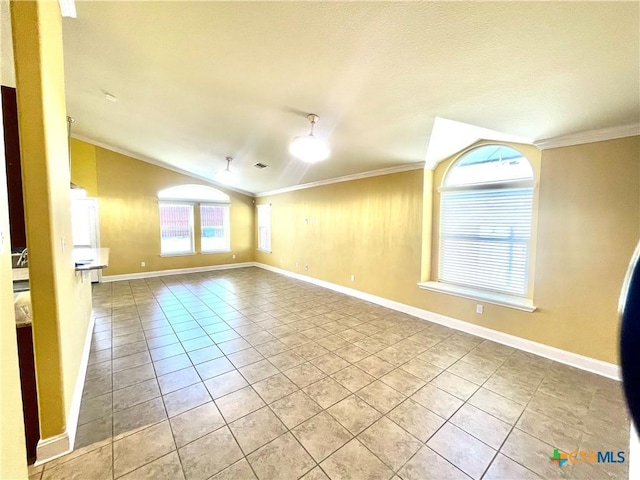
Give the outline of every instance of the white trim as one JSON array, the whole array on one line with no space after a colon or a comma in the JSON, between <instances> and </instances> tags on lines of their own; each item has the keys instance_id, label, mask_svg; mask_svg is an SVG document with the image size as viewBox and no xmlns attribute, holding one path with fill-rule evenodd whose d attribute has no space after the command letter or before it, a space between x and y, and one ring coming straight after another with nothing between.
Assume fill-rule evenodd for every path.
<instances>
[{"instance_id":1,"label":"white trim","mask_svg":"<svg viewBox=\"0 0 640 480\"><path fill-rule=\"evenodd\" d=\"M115 152L132 158L138 160L188 176L205 182L227 190L231 190L250 197L254 197L254 194L250 192L224 184L217 182L209 178L195 174L186 170L176 167L164 162L139 154L134 153L122 148L118 147L83 136L72 133L71 137L84 142L89 143L95 146Z\"/></svg>"},{"instance_id":2,"label":"white trim","mask_svg":"<svg viewBox=\"0 0 640 480\"><path fill-rule=\"evenodd\" d=\"M36 449L36 456L37 460L35 463L36 466L52 460L70 452L72 448L68 432L67 431L54 436L39 440Z\"/></svg>"},{"instance_id":3,"label":"white trim","mask_svg":"<svg viewBox=\"0 0 640 480\"><path fill-rule=\"evenodd\" d=\"M570 352L512 335L442 315L364 292L267 265L256 262L254 266L326 288L370 302L435 323L487 339L568 365L616 380L621 380L620 369L617 365Z\"/></svg>"},{"instance_id":4,"label":"white trim","mask_svg":"<svg viewBox=\"0 0 640 480\"><path fill-rule=\"evenodd\" d=\"M460 297L467 298L523 311L531 313L537 310L531 299L502 294L483 291L435 281L418 282L419 288Z\"/></svg>"},{"instance_id":5,"label":"white trim","mask_svg":"<svg viewBox=\"0 0 640 480\"><path fill-rule=\"evenodd\" d=\"M71 406L67 416L67 423L65 432L52 437L39 440L36 449L36 456L37 460L35 466L52 460L73 451L78 423L82 397L88 365L92 336L95 323L95 317L92 313L88 323L84 346L73 394Z\"/></svg>"},{"instance_id":6,"label":"white trim","mask_svg":"<svg viewBox=\"0 0 640 480\"><path fill-rule=\"evenodd\" d=\"M632 420L630 431L630 440L628 456L629 468L629 479L636 479L640 478L640 441L636 427Z\"/></svg>"},{"instance_id":7,"label":"white trim","mask_svg":"<svg viewBox=\"0 0 640 480\"><path fill-rule=\"evenodd\" d=\"M254 262L243 262L241 263L227 264L208 266L166 270L134 273L117 275L102 275L102 281L103 283L118 281L131 280L167 276L191 273L199 273L203 272L221 270L241 268L255 266Z\"/></svg>"},{"instance_id":8,"label":"white trim","mask_svg":"<svg viewBox=\"0 0 640 480\"><path fill-rule=\"evenodd\" d=\"M80 409L88 364L92 337L95 321L95 317L92 311L88 324L84 347L75 386L71 405L67 420L67 426L66 430L69 435L70 445L70 449L74 448L75 440L79 417Z\"/></svg>"},{"instance_id":9,"label":"white trim","mask_svg":"<svg viewBox=\"0 0 640 480\"><path fill-rule=\"evenodd\" d=\"M339 177L286 187L279 189L258 193L254 195L257 198L280 194L300 190L338 183L385 175L422 169L426 166L424 161L408 164L365 172L348 175Z\"/></svg>"},{"instance_id":10,"label":"white trim","mask_svg":"<svg viewBox=\"0 0 640 480\"><path fill-rule=\"evenodd\" d=\"M593 130L539 140L534 142L535 146L542 150L583 144L603 141L640 135L640 123Z\"/></svg>"}]
</instances>

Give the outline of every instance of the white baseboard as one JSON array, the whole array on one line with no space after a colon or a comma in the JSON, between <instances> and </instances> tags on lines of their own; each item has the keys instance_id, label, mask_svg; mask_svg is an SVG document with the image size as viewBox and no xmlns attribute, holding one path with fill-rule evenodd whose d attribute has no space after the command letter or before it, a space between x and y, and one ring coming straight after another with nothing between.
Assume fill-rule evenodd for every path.
<instances>
[{"instance_id":1,"label":"white baseboard","mask_svg":"<svg viewBox=\"0 0 640 480\"><path fill-rule=\"evenodd\" d=\"M37 460L35 463L36 466L57 458L71 451L71 444L69 435L67 431L54 436L39 440L36 449L36 456Z\"/></svg>"},{"instance_id":2,"label":"white baseboard","mask_svg":"<svg viewBox=\"0 0 640 480\"><path fill-rule=\"evenodd\" d=\"M326 288L360 299L432 322L471 334L556 361L574 367L616 380L621 380L620 366L536 342L502 332L477 325L426 310L346 287L264 264L255 261L254 266Z\"/></svg>"},{"instance_id":3,"label":"white baseboard","mask_svg":"<svg viewBox=\"0 0 640 480\"><path fill-rule=\"evenodd\" d=\"M129 274L113 275L103 275L100 282L109 282L140 279L174 275L193 273L198 273L211 271L241 268L255 266L255 262L243 262L241 263L225 264L219 265L196 267L177 269L156 271L142 272Z\"/></svg>"},{"instance_id":4,"label":"white baseboard","mask_svg":"<svg viewBox=\"0 0 640 480\"><path fill-rule=\"evenodd\" d=\"M628 463L629 461L629 479L636 479L640 478L640 440L637 430L632 420L630 431L630 441Z\"/></svg>"},{"instance_id":5,"label":"white baseboard","mask_svg":"<svg viewBox=\"0 0 640 480\"><path fill-rule=\"evenodd\" d=\"M70 449L74 449L75 440L79 417L80 409L82 398L89 358L93 331L95 322L95 317L92 312L87 329L84 347L74 390L71 406L67 418L67 432L69 433L70 445Z\"/></svg>"},{"instance_id":6,"label":"white baseboard","mask_svg":"<svg viewBox=\"0 0 640 480\"><path fill-rule=\"evenodd\" d=\"M67 415L67 423L65 432L55 436L39 440L36 449L36 466L45 463L72 451L74 446L79 417L81 403L90 352L91 342L95 321L95 317L92 312L88 325L81 359L74 389L70 410Z\"/></svg>"}]
</instances>

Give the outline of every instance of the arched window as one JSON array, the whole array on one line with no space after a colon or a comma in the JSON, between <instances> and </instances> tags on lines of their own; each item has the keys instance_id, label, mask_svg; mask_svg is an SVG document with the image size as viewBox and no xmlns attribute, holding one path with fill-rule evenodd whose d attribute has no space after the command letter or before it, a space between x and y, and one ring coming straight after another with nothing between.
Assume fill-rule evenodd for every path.
<instances>
[{"instance_id":1,"label":"arched window","mask_svg":"<svg viewBox=\"0 0 640 480\"><path fill-rule=\"evenodd\" d=\"M222 191L206 186L193 184L176 186L165 189L158 192L160 219L161 255L175 255L194 254L196 249L195 238L199 238L200 252L205 253L225 252L230 250L230 228L229 207L230 197ZM193 214L197 206L198 222Z\"/></svg>"},{"instance_id":2,"label":"arched window","mask_svg":"<svg viewBox=\"0 0 640 480\"><path fill-rule=\"evenodd\" d=\"M521 153L510 147L498 145L485 145L473 149L460 156L448 169L441 188L439 272L438 277L440 282L516 296L526 297L528 290L528 278L533 205L534 173L531 164Z\"/></svg>"}]
</instances>

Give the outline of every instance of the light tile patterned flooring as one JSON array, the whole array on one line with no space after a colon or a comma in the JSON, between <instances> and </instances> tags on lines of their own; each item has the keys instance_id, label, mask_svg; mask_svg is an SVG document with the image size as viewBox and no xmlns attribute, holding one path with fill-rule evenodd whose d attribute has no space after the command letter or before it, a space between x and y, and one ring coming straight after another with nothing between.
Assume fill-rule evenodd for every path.
<instances>
[{"instance_id":1,"label":"light tile patterned flooring","mask_svg":"<svg viewBox=\"0 0 640 480\"><path fill-rule=\"evenodd\" d=\"M628 450L629 423L619 384L548 360L346 296L256 268L242 269L96 285L93 292L96 321L74 452L30 470L30 480L71 479L293 479L432 479L627 478L627 464L579 464L560 467L548 459L554 450Z\"/></svg>"}]
</instances>

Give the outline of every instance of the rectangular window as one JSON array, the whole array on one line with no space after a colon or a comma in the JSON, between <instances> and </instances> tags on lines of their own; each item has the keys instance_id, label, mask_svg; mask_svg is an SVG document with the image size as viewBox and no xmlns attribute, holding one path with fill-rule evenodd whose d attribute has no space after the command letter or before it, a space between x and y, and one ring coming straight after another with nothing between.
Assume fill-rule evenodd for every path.
<instances>
[{"instance_id":1,"label":"rectangular window","mask_svg":"<svg viewBox=\"0 0 640 480\"><path fill-rule=\"evenodd\" d=\"M200 204L200 211L201 235L201 248L202 252L207 252L230 251L229 205L222 205Z\"/></svg>"},{"instance_id":2,"label":"rectangular window","mask_svg":"<svg viewBox=\"0 0 640 480\"><path fill-rule=\"evenodd\" d=\"M160 212L161 250L161 254L165 255L194 253L194 239L193 204L162 202L159 204Z\"/></svg>"},{"instance_id":3,"label":"rectangular window","mask_svg":"<svg viewBox=\"0 0 640 480\"><path fill-rule=\"evenodd\" d=\"M258 250L259 250L271 253L271 204L264 204L262 205L257 205L258 242Z\"/></svg>"},{"instance_id":4,"label":"rectangular window","mask_svg":"<svg viewBox=\"0 0 640 480\"><path fill-rule=\"evenodd\" d=\"M519 296L527 296L527 276L529 260L529 247L531 235L533 188L511 188L513 189L495 190L448 191L442 192L441 203L439 281Z\"/></svg>"}]
</instances>

